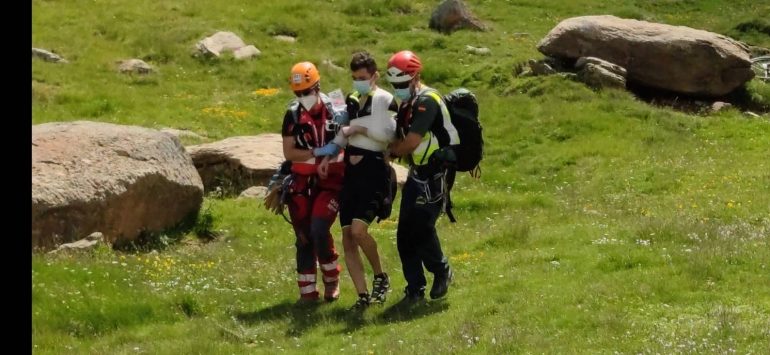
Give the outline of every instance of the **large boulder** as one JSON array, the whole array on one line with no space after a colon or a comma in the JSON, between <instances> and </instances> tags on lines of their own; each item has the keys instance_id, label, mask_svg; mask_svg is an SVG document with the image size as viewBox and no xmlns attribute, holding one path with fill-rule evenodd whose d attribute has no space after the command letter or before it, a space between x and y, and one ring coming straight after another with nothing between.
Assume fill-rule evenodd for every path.
<instances>
[{"instance_id":1,"label":"large boulder","mask_svg":"<svg viewBox=\"0 0 770 355\"><path fill-rule=\"evenodd\" d=\"M563 59L575 60L581 57L597 57L626 68L628 82L690 95L711 97L724 95L739 87L753 77L748 46L723 35L681 26L674 26L608 16L575 17L562 21L543 38L538 45L538 50L546 55Z\"/></svg>"},{"instance_id":2,"label":"large boulder","mask_svg":"<svg viewBox=\"0 0 770 355\"><path fill-rule=\"evenodd\" d=\"M262 134L255 136L247 136L231 137L220 141L198 145L188 146L187 148L202 179L206 191L210 191L219 187L234 193L239 193L250 186L267 184L270 178L284 160L282 145L282 137L278 134Z\"/></svg>"},{"instance_id":3,"label":"large boulder","mask_svg":"<svg viewBox=\"0 0 770 355\"><path fill-rule=\"evenodd\" d=\"M429 22L429 28L436 30L443 33L450 33L457 30L465 28L475 30L482 31L486 30L486 26L471 12L462 0L444 0L433 12Z\"/></svg>"},{"instance_id":4,"label":"large boulder","mask_svg":"<svg viewBox=\"0 0 770 355\"><path fill-rule=\"evenodd\" d=\"M32 126L32 248L48 249L65 242L77 240L99 230L110 243L132 241L143 232L157 232L179 224L186 217L197 212L202 202L203 188L200 178L184 148L175 137L147 128L83 121L62 123L49 123Z\"/></svg>"}]
</instances>

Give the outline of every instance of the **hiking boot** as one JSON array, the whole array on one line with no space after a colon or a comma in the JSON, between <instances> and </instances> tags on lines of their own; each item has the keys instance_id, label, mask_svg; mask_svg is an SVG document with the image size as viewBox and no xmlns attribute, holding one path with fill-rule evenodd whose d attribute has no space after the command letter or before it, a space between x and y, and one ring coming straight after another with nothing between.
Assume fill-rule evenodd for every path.
<instances>
[{"instance_id":1,"label":"hiking boot","mask_svg":"<svg viewBox=\"0 0 770 355\"><path fill-rule=\"evenodd\" d=\"M371 300L369 294L365 293L363 294L359 294L359 298L358 299L355 303L350 309L351 310L362 310L366 308L371 304Z\"/></svg>"},{"instance_id":2,"label":"hiking boot","mask_svg":"<svg viewBox=\"0 0 770 355\"><path fill-rule=\"evenodd\" d=\"M385 303L388 290L389 292L390 287L388 275L386 273L382 273L382 274L374 276L373 283L373 290L371 296L371 303Z\"/></svg>"},{"instance_id":3,"label":"hiking boot","mask_svg":"<svg viewBox=\"0 0 770 355\"><path fill-rule=\"evenodd\" d=\"M408 302L413 303L423 300L425 296L425 292L423 287L417 290L414 290L407 287L404 291L405 295L404 300Z\"/></svg>"},{"instance_id":4,"label":"hiking boot","mask_svg":"<svg viewBox=\"0 0 770 355\"><path fill-rule=\"evenodd\" d=\"M317 292L313 293L315 294L303 295L294 303L299 306L310 305L312 305L317 304L320 298Z\"/></svg>"},{"instance_id":5,"label":"hiking boot","mask_svg":"<svg viewBox=\"0 0 770 355\"><path fill-rule=\"evenodd\" d=\"M324 291L324 299L328 302L332 302L337 300L340 296L339 281L327 282L324 283L325 288Z\"/></svg>"},{"instance_id":6,"label":"hiking boot","mask_svg":"<svg viewBox=\"0 0 770 355\"><path fill-rule=\"evenodd\" d=\"M453 273L452 269L449 265L446 272L442 274L435 274L433 283L432 287L430 291L430 297L433 299L437 299L445 296L448 291L449 285L453 277Z\"/></svg>"}]
</instances>

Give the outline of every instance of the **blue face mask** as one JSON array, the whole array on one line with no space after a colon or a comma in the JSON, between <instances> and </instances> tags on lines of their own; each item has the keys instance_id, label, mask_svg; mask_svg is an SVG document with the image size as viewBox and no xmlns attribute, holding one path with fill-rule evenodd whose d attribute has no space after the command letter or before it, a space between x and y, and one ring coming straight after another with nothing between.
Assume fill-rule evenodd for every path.
<instances>
[{"instance_id":1,"label":"blue face mask","mask_svg":"<svg viewBox=\"0 0 770 355\"><path fill-rule=\"evenodd\" d=\"M354 80L353 83L354 90L358 92L360 95L364 95L368 94L371 90L371 85L370 80Z\"/></svg>"},{"instance_id":2,"label":"blue face mask","mask_svg":"<svg viewBox=\"0 0 770 355\"><path fill-rule=\"evenodd\" d=\"M394 95L398 98L403 101L408 99L411 95L410 88L406 88L402 89L394 89Z\"/></svg>"}]
</instances>

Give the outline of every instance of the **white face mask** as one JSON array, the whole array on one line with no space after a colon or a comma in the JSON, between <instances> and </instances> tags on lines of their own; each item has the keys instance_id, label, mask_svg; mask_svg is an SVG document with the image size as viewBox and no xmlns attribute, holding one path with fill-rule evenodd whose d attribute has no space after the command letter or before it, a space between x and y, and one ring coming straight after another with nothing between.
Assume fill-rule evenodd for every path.
<instances>
[{"instance_id":1,"label":"white face mask","mask_svg":"<svg viewBox=\"0 0 770 355\"><path fill-rule=\"evenodd\" d=\"M315 93L310 95L297 98L299 102L306 110L310 110L318 101L318 97Z\"/></svg>"}]
</instances>

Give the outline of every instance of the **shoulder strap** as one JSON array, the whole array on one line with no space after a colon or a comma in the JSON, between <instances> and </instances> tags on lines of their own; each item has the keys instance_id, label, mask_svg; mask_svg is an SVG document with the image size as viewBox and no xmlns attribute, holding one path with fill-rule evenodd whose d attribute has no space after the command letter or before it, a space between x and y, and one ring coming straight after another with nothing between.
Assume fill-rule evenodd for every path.
<instances>
[{"instance_id":1,"label":"shoulder strap","mask_svg":"<svg viewBox=\"0 0 770 355\"><path fill-rule=\"evenodd\" d=\"M436 89L429 87L425 86L427 87L423 87L420 91L418 91L416 96L424 95L428 95L435 98L439 98L439 102L440 100L440 96L438 96L438 92ZM436 94L434 97L434 95L430 95L431 94L431 93Z\"/></svg>"},{"instance_id":2,"label":"shoulder strap","mask_svg":"<svg viewBox=\"0 0 770 355\"><path fill-rule=\"evenodd\" d=\"M429 87L423 89L417 93L416 97L418 97L422 95L426 95L429 96L435 100L439 106L442 116L445 107L445 103L440 95L437 90Z\"/></svg>"},{"instance_id":3,"label":"shoulder strap","mask_svg":"<svg viewBox=\"0 0 770 355\"><path fill-rule=\"evenodd\" d=\"M429 96L436 101L439 107L439 114L441 118L441 122L433 123L443 127L446 132L447 144L452 145L461 143L460 142L459 134L456 127L452 123L452 117L449 111L449 109L446 103L436 89L428 87L418 92L417 98L418 96L425 95Z\"/></svg>"},{"instance_id":4,"label":"shoulder strap","mask_svg":"<svg viewBox=\"0 0 770 355\"><path fill-rule=\"evenodd\" d=\"M431 97L438 102L440 106L442 104L442 100L438 93L435 91L430 91L425 94Z\"/></svg>"},{"instance_id":5,"label":"shoulder strap","mask_svg":"<svg viewBox=\"0 0 770 355\"><path fill-rule=\"evenodd\" d=\"M295 99L293 99L289 104L287 109L291 112L293 119L295 124L299 122L299 117L298 113L299 111L299 102Z\"/></svg>"}]
</instances>

